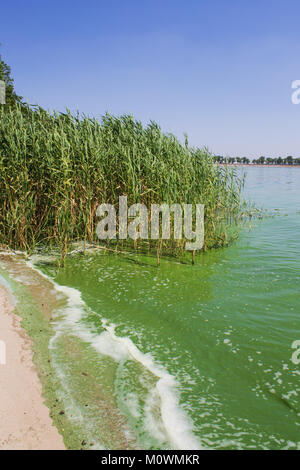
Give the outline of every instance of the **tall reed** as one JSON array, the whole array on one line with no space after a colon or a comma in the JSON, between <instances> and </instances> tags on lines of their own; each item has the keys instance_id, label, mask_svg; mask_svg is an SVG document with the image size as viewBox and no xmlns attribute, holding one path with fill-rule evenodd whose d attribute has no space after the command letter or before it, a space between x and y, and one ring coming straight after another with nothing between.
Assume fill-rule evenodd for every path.
<instances>
[{"instance_id":1,"label":"tall reed","mask_svg":"<svg viewBox=\"0 0 300 470\"><path fill-rule=\"evenodd\" d=\"M117 207L119 195L127 195L129 204L141 202L149 206L153 203L201 203L205 205L205 249L227 244L231 224L228 218L240 210L240 180L233 172L215 165L212 157L206 149L189 148L187 142L184 146L172 134L164 134L156 123L151 121L146 127L129 115L116 117L106 114L101 121L69 113L50 113L40 108L34 109L19 105L11 109L0 109L0 242L13 248L30 250L39 245L59 245L64 256L72 240L96 241L95 229L97 224L96 207L103 202L114 203ZM160 250L175 253L183 249L180 244L160 240ZM150 243L149 248L157 250L157 242L154 248Z\"/></svg>"}]
</instances>

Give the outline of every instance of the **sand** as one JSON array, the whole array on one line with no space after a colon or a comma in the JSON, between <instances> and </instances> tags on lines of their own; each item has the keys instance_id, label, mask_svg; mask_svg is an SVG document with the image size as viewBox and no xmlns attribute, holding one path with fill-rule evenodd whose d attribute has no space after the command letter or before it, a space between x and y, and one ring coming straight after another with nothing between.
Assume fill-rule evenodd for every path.
<instances>
[{"instance_id":1,"label":"sand","mask_svg":"<svg viewBox=\"0 0 300 470\"><path fill-rule=\"evenodd\" d=\"M32 361L31 341L20 326L20 318L13 314L12 300L4 287L0 286L0 450L59 450L65 448L61 437L53 424L49 415L49 410L43 402L41 385L35 368ZM5 343L6 358L5 365L3 351Z\"/></svg>"}]
</instances>

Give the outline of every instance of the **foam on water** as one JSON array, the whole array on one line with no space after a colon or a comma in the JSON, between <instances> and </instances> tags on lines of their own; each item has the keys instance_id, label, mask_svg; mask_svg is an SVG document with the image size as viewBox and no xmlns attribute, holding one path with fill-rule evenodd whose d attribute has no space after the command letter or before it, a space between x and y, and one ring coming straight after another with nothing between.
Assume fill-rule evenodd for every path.
<instances>
[{"instance_id":1,"label":"foam on water","mask_svg":"<svg viewBox=\"0 0 300 470\"><path fill-rule=\"evenodd\" d=\"M89 309L82 299L80 292L76 289L60 285L36 268L33 260L25 262L30 268L35 270L54 285L55 289L66 296L67 304L63 311L59 311L55 324L56 334L51 341L50 347L55 349L55 343L62 331L70 330L82 340L92 346L99 354L108 356L118 363L122 363L126 359L136 361L157 378L155 389L149 391L148 404L146 399L145 415L146 421L145 425L148 431L153 433L154 437L161 439L163 435L173 449L195 450L203 448L201 444L193 433L193 424L181 407L179 401L178 384L174 377L163 367L155 362L151 355L142 353L135 345L129 337L118 337L115 332L116 325L110 324L106 319L101 318L102 326L104 330L101 334L92 332L81 320L87 315ZM153 416L149 422L150 407L149 400L153 401L155 394L159 400L160 414L162 426L158 423L153 422ZM61 373L59 378L63 380Z\"/></svg>"}]
</instances>

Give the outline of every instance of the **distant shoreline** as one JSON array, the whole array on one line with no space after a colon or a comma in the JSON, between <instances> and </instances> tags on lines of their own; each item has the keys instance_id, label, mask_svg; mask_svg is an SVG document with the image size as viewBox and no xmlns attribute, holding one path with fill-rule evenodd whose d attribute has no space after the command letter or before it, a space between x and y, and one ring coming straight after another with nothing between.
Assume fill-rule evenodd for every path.
<instances>
[{"instance_id":1,"label":"distant shoreline","mask_svg":"<svg viewBox=\"0 0 300 470\"><path fill-rule=\"evenodd\" d=\"M300 168L300 165L287 165L269 164L240 164L236 163L232 164L226 163L218 163L216 164L220 166L239 167L262 167L281 168Z\"/></svg>"}]
</instances>

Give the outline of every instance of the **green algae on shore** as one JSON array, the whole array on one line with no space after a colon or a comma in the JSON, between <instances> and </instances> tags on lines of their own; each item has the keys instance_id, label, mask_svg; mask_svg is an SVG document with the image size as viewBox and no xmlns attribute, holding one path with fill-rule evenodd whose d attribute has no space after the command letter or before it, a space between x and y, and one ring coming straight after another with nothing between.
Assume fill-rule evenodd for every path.
<instances>
[{"instance_id":1,"label":"green algae on shore","mask_svg":"<svg viewBox=\"0 0 300 470\"><path fill-rule=\"evenodd\" d=\"M131 449L136 448L136 443L121 431L125 426L124 419L117 410L117 405L109 390L111 379L108 374L103 374L103 368L94 367L93 357L94 353L89 346L66 333L60 340L54 357L51 350L51 342L55 335L55 318L59 311L65 309L67 300L53 289L53 284L26 265L23 258L3 254L0 258L0 274L9 286L16 301L15 311L22 319L21 325L32 340L33 359L42 385L43 396L48 407L54 424L63 437L67 449L99 449L108 448ZM62 377L55 363L57 355L63 358L64 371ZM68 394L68 380L72 380L72 393ZM88 422L93 423L92 433L85 427ZM104 369L109 371L111 364L106 364Z\"/></svg>"}]
</instances>

